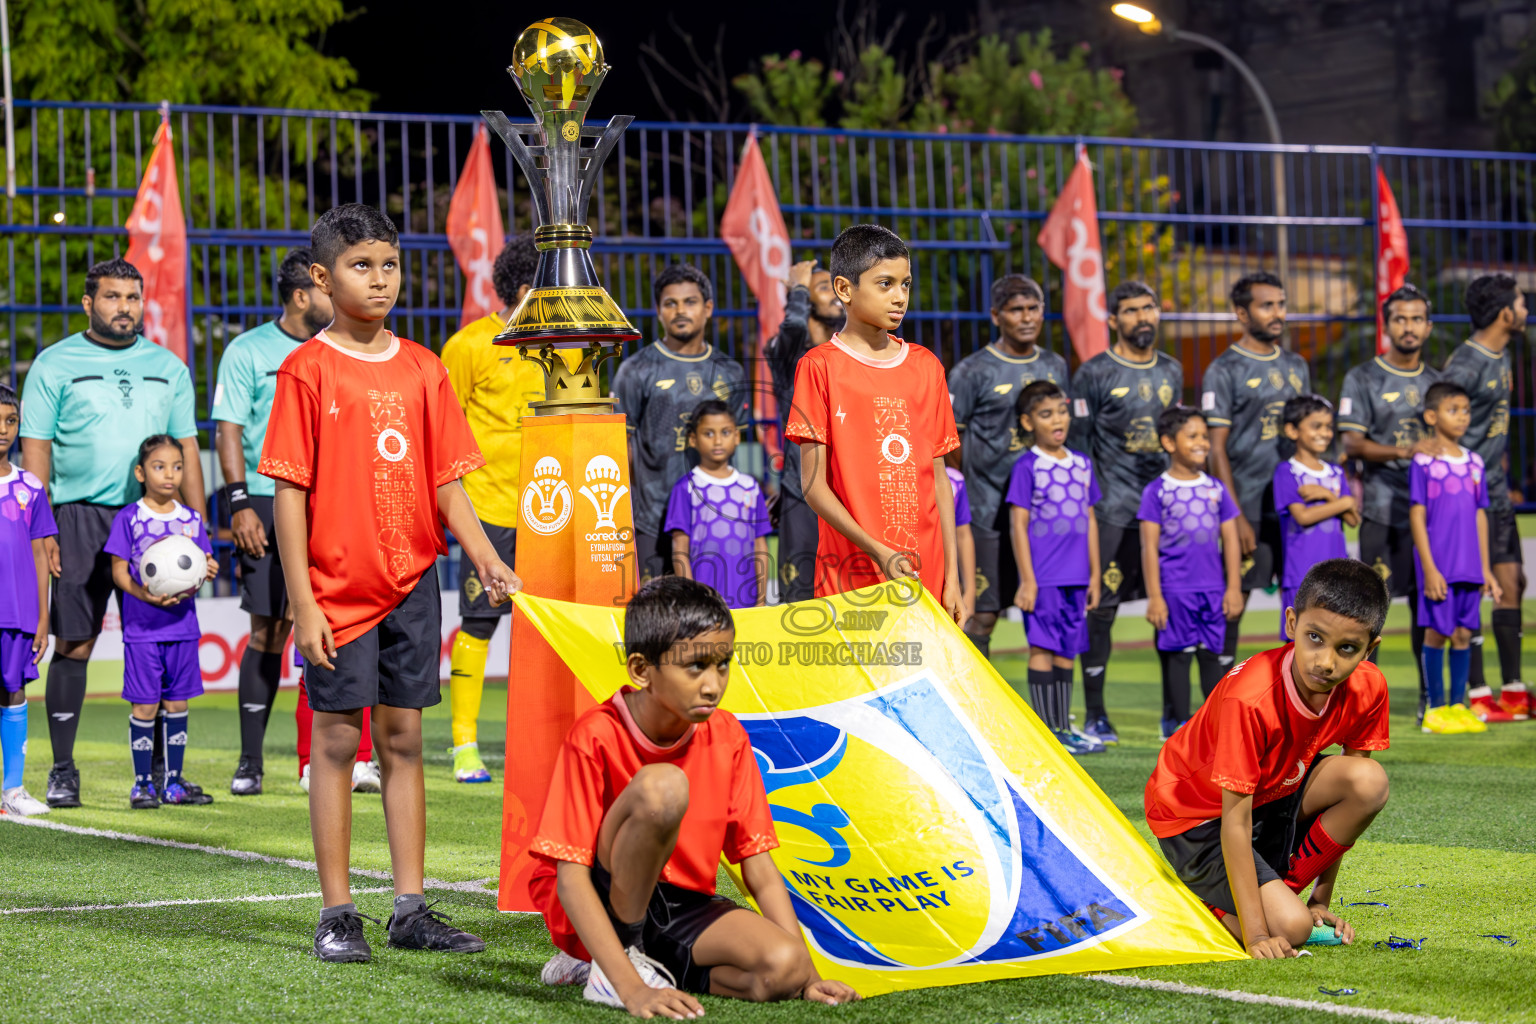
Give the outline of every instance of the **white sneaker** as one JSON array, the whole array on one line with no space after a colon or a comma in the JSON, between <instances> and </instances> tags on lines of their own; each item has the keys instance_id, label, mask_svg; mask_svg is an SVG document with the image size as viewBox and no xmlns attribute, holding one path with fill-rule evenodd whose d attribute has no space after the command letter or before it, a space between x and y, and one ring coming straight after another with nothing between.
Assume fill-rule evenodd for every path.
<instances>
[{"instance_id":1,"label":"white sneaker","mask_svg":"<svg viewBox=\"0 0 1536 1024\"><path fill-rule=\"evenodd\" d=\"M306 764L303 768L299 782L301 789L307 794L310 789L310 765Z\"/></svg>"},{"instance_id":2,"label":"white sneaker","mask_svg":"<svg viewBox=\"0 0 1536 1024\"><path fill-rule=\"evenodd\" d=\"M31 816L49 813L51 809L48 805L32 797L21 785L4 791L0 801L0 806L6 813L24 816Z\"/></svg>"},{"instance_id":3,"label":"white sneaker","mask_svg":"<svg viewBox=\"0 0 1536 1024\"><path fill-rule=\"evenodd\" d=\"M541 982L548 986L560 986L586 983L593 964L578 959L559 949L555 954L543 967L541 973Z\"/></svg>"},{"instance_id":4,"label":"white sneaker","mask_svg":"<svg viewBox=\"0 0 1536 1024\"><path fill-rule=\"evenodd\" d=\"M355 762L352 773L352 791L362 793L381 793L380 769L377 763L373 761L367 762Z\"/></svg>"},{"instance_id":5,"label":"white sneaker","mask_svg":"<svg viewBox=\"0 0 1536 1024\"><path fill-rule=\"evenodd\" d=\"M631 962L646 985L656 989L676 988L676 982L666 968L640 951L637 947L631 946L626 951ZM624 1005L622 1000L599 966L595 962L591 964L583 995L586 1000L622 1009Z\"/></svg>"}]
</instances>

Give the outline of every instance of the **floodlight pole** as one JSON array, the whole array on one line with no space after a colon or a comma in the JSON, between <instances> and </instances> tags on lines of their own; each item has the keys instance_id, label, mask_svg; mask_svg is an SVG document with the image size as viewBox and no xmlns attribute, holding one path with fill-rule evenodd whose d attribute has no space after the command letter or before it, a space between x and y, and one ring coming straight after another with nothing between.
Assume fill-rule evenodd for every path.
<instances>
[{"instance_id":1,"label":"floodlight pole","mask_svg":"<svg viewBox=\"0 0 1536 1024\"><path fill-rule=\"evenodd\" d=\"M1169 38L1206 47L1218 53L1234 67L1255 94L1267 125L1271 143L1277 146L1283 144L1280 127L1269 96L1251 67L1229 48L1217 40L1202 34L1180 29L1170 24L1164 24L1164 34ZM1288 269L1289 258L1287 226L1284 222L1288 214L1288 209L1283 152L1276 151L1272 155L1272 173L1276 213L1280 221L1277 225L1277 253L1279 276L1289 284Z\"/></svg>"},{"instance_id":2,"label":"floodlight pole","mask_svg":"<svg viewBox=\"0 0 1536 1024\"><path fill-rule=\"evenodd\" d=\"M0 74L3 78L3 94L6 161L6 197L14 200L16 193L14 119L14 110L10 50L8 0L0 0Z\"/></svg>"}]
</instances>

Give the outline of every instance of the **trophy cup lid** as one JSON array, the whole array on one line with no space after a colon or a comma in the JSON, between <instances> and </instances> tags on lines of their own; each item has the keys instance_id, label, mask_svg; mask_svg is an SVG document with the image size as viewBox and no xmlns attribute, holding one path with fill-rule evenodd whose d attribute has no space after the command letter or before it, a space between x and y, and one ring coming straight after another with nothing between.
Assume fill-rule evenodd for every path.
<instances>
[{"instance_id":1,"label":"trophy cup lid","mask_svg":"<svg viewBox=\"0 0 1536 1024\"><path fill-rule=\"evenodd\" d=\"M579 103L584 108L609 69L604 61L602 45L595 33L585 24L575 19L554 17L543 19L529 26L521 33L514 47L513 63L507 69L518 81L525 98L537 114L548 109L575 109Z\"/></svg>"}]
</instances>

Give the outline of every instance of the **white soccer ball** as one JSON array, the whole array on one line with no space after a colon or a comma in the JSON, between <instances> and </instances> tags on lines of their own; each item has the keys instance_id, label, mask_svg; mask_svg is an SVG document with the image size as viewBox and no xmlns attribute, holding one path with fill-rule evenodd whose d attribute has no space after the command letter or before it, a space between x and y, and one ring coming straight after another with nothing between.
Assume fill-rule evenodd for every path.
<instances>
[{"instance_id":1,"label":"white soccer ball","mask_svg":"<svg viewBox=\"0 0 1536 1024\"><path fill-rule=\"evenodd\" d=\"M149 547L141 557L138 568L141 583L149 592L157 597L182 594L199 588L206 577L207 559L205 552L191 538L181 535L171 535Z\"/></svg>"}]
</instances>

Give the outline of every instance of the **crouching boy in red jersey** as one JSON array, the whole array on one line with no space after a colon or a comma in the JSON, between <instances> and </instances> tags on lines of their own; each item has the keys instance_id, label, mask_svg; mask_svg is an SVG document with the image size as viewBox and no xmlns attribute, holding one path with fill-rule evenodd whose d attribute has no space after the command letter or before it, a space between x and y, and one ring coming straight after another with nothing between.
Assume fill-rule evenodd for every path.
<instances>
[{"instance_id":1,"label":"crouching boy in red jersey","mask_svg":"<svg viewBox=\"0 0 1536 1024\"><path fill-rule=\"evenodd\" d=\"M1254 958L1294 957L1316 927L1331 926L1338 940L1353 942L1353 929L1328 910L1341 859L1388 802L1388 779L1370 752L1389 747L1387 685L1379 669L1365 659L1377 647L1391 598L1381 578L1364 562L1334 558L1312 566L1285 615L1292 644L1254 656L1227 673L1192 719L1165 743L1144 794L1147 822L1177 874L1217 915ZM1343 756L1318 756L1336 742L1343 747ZM1305 906L1297 897L1316 880Z\"/></svg>"},{"instance_id":2,"label":"crouching boy in red jersey","mask_svg":"<svg viewBox=\"0 0 1536 1024\"><path fill-rule=\"evenodd\" d=\"M813 966L783 881L767 852L778 846L763 784L746 732L733 715L718 708L727 684L735 634L731 610L712 587L681 577L663 575L642 586L625 610L625 646L630 684L577 720L562 746L532 852L539 861L530 886L559 951L543 970L545 984L585 983L584 997L644 1017L693 1018L705 1012L689 991L759 1001L801 998L835 1005L860 998L846 983L821 979ZM716 871L722 853L740 868L743 883L763 912L756 914L715 893Z\"/></svg>"}]
</instances>

